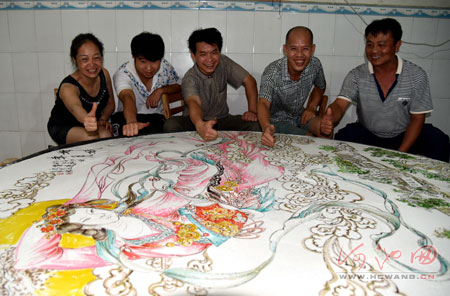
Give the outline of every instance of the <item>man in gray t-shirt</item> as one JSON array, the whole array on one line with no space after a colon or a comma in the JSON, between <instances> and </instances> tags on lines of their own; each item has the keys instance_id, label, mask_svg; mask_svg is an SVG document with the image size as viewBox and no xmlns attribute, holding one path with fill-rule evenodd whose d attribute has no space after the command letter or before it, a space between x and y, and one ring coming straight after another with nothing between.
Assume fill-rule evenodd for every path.
<instances>
[{"instance_id":1,"label":"man in gray t-shirt","mask_svg":"<svg viewBox=\"0 0 450 296\"><path fill-rule=\"evenodd\" d=\"M449 137L441 131L430 124L425 124L425 114L430 113L433 107L428 80L425 71L418 66L397 56L401 43L402 30L400 25L395 19L388 18L374 21L365 29L367 63L361 65L350 71L345 79L340 93L336 100L331 104L321 122L320 131L325 134L332 134L334 126L339 122L351 102L357 105L358 122L349 124L335 135L335 139L359 143L422 155L432 158L448 162L450 149Z\"/></svg>"},{"instance_id":2,"label":"man in gray t-shirt","mask_svg":"<svg viewBox=\"0 0 450 296\"><path fill-rule=\"evenodd\" d=\"M189 48L195 64L184 76L182 82L182 91L186 106L184 116L174 116L169 118L164 125L164 132L173 132L191 130L196 130L203 139L208 141L216 139L218 135L217 130L259 130L256 111L257 107L257 91L255 79L246 70L229 58L221 54L222 40L220 32L214 28L195 30L189 38ZM244 86L248 103L248 111L241 115L230 115L227 100L227 87L228 83L235 88Z\"/></svg>"}]
</instances>

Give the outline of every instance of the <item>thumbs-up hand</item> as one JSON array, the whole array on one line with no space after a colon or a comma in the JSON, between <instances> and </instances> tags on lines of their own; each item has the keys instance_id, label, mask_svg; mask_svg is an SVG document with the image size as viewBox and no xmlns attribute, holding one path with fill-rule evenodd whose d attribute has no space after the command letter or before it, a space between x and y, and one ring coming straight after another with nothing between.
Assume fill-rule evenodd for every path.
<instances>
[{"instance_id":1,"label":"thumbs-up hand","mask_svg":"<svg viewBox=\"0 0 450 296\"><path fill-rule=\"evenodd\" d=\"M126 136L135 136L139 134L139 130L140 130L150 125L150 122L143 123L141 122L132 122L125 124L123 127L123 135Z\"/></svg>"},{"instance_id":2,"label":"thumbs-up hand","mask_svg":"<svg viewBox=\"0 0 450 296\"><path fill-rule=\"evenodd\" d=\"M274 136L273 136L275 132L275 128L274 125L268 125L264 130L262 134L261 141L262 144L269 147L273 147L275 143L276 140Z\"/></svg>"},{"instance_id":3,"label":"thumbs-up hand","mask_svg":"<svg viewBox=\"0 0 450 296\"><path fill-rule=\"evenodd\" d=\"M96 117L97 103L93 103L93 105L91 111L85 116L84 121L84 126L85 128L88 132L92 132L97 130L97 121Z\"/></svg>"},{"instance_id":4,"label":"thumbs-up hand","mask_svg":"<svg viewBox=\"0 0 450 296\"><path fill-rule=\"evenodd\" d=\"M215 119L204 122L201 123L197 128L197 130L202 139L206 141L211 141L216 139L218 135L218 132L212 127L217 123L217 119L215 117Z\"/></svg>"},{"instance_id":5,"label":"thumbs-up hand","mask_svg":"<svg viewBox=\"0 0 450 296\"><path fill-rule=\"evenodd\" d=\"M322 117L320 125L320 133L325 136L331 136L333 132L334 128L332 113L332 112L331 108L328 108L325 115Z\"/></svg>"}]
</instances>

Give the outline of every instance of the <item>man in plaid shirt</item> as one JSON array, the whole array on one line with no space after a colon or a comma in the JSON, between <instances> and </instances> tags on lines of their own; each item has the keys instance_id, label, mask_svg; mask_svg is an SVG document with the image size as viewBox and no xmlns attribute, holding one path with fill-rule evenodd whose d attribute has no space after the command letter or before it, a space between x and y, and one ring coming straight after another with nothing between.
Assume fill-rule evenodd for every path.
<instances>
[{"instance_id":1,"label":"man in plaid shirt","mask_svg":"<svg viewBox=\"0 0 450 296\"><path fill-rule=\"evenodd\" d=\"M321 63L318 58L312 56L316 47L313 43L313 35L310 29L299 25L289 30L286 36L286 42L283 46L285 57L275 61L268 65L264 71L261 82L258 107L258 120L262 130L262 144L271 147L275 144L274 133L294 134L301 135L312 134L320 136L320 119L315 116L315 111L325 92L326 83ZM303 105L311 92L310 98L305 109Z\"/></svg>"}]
</instances>

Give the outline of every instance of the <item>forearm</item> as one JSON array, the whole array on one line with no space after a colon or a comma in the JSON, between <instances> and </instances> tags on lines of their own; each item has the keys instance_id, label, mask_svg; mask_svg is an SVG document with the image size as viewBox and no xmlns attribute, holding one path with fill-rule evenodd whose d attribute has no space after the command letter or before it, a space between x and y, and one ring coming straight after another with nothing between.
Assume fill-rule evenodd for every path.
<instances>
[{"instance_id":1,"label":"forearm","mask_svg":"<svg viewBox=\"0 0 450 296\"><path fill-rule=\"evenodd\" d=\"M77 105L71 105L68 109L72 115L76 118L78 122L83 123L85 118L88 114L88 113L81 105L75 104Z\"/></svg>"},{"instance_id":2,"label":"forearm","mask_svg":"<svg viewBox=\"0 0 450 296\"><path fill-rule=\"evenodd\" d=\"M108 102L104 109L99 119L99 121L108 121L112 113L114 112L115 106L114 100L111 98Z\"/></svg>"},{"instance_id":3,"label":"forearm","mask_svg":"<svg viewBox=\"0 0 450 296\"><path fill-rule=\"evenodd\" d=\"M127 123L132 123L137 122L137 113L136 104L133 98L127 97L121 98L119 95L119 98L121 101L123 105L123 114L125 119Z\"/></svg>"},{"instance_id":4,"label":"forearm","mask_svg":"<svg viewBox=\"0 0 450 296\"><path fill-rule=\"evenodd\" d=\"M424 123L425 116L421 114L421 115L412 116L411 119L410 123L408 127L405 132L402 142L398 150L402 152L408 152L412 146L413 146L420 134L422 130Z\"/></svg>"},{"instance_id":5,"label":"forearm","mask_svg":"<svg viewBox=\"0 0 450 296\"><path fill-rule=\"evenodd\" d=\"M248 106L248 111L257 114L258 93L257 89L256 80L250 75L248 75L245 79L243 83L245 89Z\"/></svg>"},{"instance_id":6,"label":"forearm","mask_svg":"<svg viewBox=\"0 0 450 296\"><path fill-rule=\"evenodd\" d=\"M337 98L328 108L332 110L332 122L334 126L338 125L340 121L345 113L350 103L351 102L341 99Z\"/></svg>"},{"instance_id":7,"label":"forearm","mask_svg":"<svg viewBox=\"0 0 450 296\"><path fill-rule=\"evenodd\" d=\"M341 114L341 111L339 107L334 106L330 106L332 110L332 121L334 126L338 125L343 116L343 111Z\"/></svg>"},{"instance_id":8,"label":"forearm","mask_svg":"<svg viewBox=\"0 0 450 296\"><path fill-rule=\"evenodd\" d=\"M170 94L175 93L181 91L181 86L178 84L175 84L166 86L160 88L161 92L161 93L165 93Z\"/></svg>"},{"instance_id":9,"label":"forearm","mask_svg":"<svg viewBox=\"0 0 450 296\"><path fill-rule=\"evenodd\" d=\"M114 112L115 108L115 103L111 78L109 72L105 69L104 68L105 77L106 75L107 84L107 88L110 95L108 99L107 105L105 107L102 111L102 113L99 119L101 121L108 121L112 113Z\"/></svg>"},{"instance_id":10,"label":"forearm","mask_svg":"<svg viewBox=\"0 0 450 296\"><path fill-rule=\"evenodd\" d=\"M257 113L258 121L261 127L262 132L263 131L269 126L270 126L270 113L269 109L266 105L262 100L266 100L261 98L257 106Z\"/></svg>"},{"instance_id":11,"label":"forearm","mask_svg":"<svg viewBox=\"0 0 450 296\"><path fill-rule=\"evenodd\" d=\"M63 84L60 89L60 94L59 92L60 97L68 111L77 119L77 121L83 124L85 118L90 110L85 110L83 107L79 97L80 95L78 89L76 89L74 85Z\"/></svg>"},{"instance_id":12,"label":"forearm","mask_svg":"<svg viewBox=\"0 0 450 296\"><path fill-rule=\"evenodd\" d=\"M306 108L306 110L309 110L315 112L317 107L321 100L325 91L325 87L324 89L317 88L315 85L310 95Z\"/></svg>"},{"instance_id":13,"label":"forearm","mask_svg":"<svg viewBox=\"0 0 450 296\"><path fill-rule=\"evenodd\" d=\"M187 104L189 109L189 115L191 120L195 127L204 122L203 117L203 112L200 105L195 101L191 100L188 100Z\"/></svg>"},{"instance_id":14,"label":"forearm","mask_svg":"<svg viewBox=\"0 0 450 296\"><path fill-rule=\"evenodd\" d=\"M257 101L256 96L257 98L257 93L253 93L255 94L249 97L249 95L247 91L246 92L248 107L248 111L253 113L257 114Z\"/></svg>"}]
</instances>

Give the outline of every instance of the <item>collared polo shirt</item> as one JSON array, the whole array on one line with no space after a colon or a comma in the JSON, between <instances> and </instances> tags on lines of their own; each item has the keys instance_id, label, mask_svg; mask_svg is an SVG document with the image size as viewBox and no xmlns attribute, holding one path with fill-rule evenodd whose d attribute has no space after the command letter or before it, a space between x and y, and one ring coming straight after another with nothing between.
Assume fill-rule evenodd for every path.
<instances>
[{"instance_id":1,"label":"collared polo shirt","mask_svg":"<svg viewBox=\"0 0 450 296\"><path fill-rule=\"evenodd\" d=\"M227 83L236 88L240 87L249 73L243 68L228 57L221 54L218 66L212 75L206 75L199 70L196 64L184 75L182 82L182 92L185 99L191 96L199 96L201 101L201 105L203 112L203 120L207 121L215 118L220 119L226 117L229 113L229 108L227 102ZM185 108L184 116L188 116L188 109Z\"/></svg>"},{"instance_id":2,"label":"collared polo shirt","mask_svg":"<svg viewBox=\"0 0 450 296\"><path fill-rule=\"evenodd\" d=\"M425 71L420 67L409 61L401 59L397 54L398 63L397 72L397 82L383 102L380 98L376 83L372 64L368 62L357 67L350 71L344 80L340 93L338 97L349 101L355 103L357 107L358 121L366 128L374 134L383 138L390 138L398 135L406 130L410 122L410 114L422 114L431 112L433 108L428 78Z\"/></svg>"},{"instance_id":3,"label":"collared polo shirt","mask_svg":"<svg viewBox=\"0 0 450 296\"><path fill-rule=\"evenodd\" d=\"M267 99L271 103L270 108L270 121L275 122L288 121L295 125L298 125L298 119L304 111L304 104L308 97L311 90L314 85L321 89L326 88L326 83L322 66L320 60L313 56L310 60L308 64L302 72L298 81L291 80L288 70L288 65L287 58L284 57L269 64L265 69L262 76L259 97Z\"/></svg>"}]
</instances>

